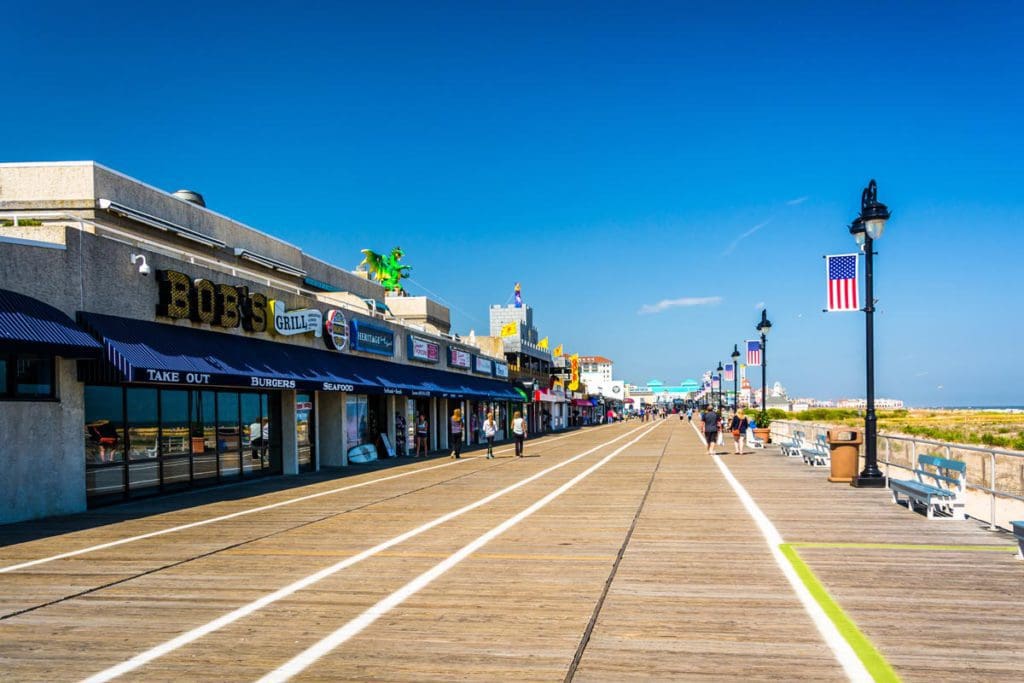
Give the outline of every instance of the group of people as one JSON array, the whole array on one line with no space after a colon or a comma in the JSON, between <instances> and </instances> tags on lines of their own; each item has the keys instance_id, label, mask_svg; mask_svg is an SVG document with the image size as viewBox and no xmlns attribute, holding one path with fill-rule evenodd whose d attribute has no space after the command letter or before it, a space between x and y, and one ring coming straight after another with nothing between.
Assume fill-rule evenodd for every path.
<instances>
[{"instance_id":1,"label":"group of people","mask_svg":"<svg viewBox=\"0 0 1024 683\"><path fill-rule=\"evenodd\" d=\"M449 421L449 428L451 448L450 457L454 459L460 459L466 430L464 418L461 409L455 409ZM519 411L515 411L512 422L511 429L515 444L515 457L524 457L524 443L527 437L527 422ZM416 451L414 457L428 457L429 423L422 413L418 417L416 423ZM486 442L486 459L494 459L493 445L499 428L492 412L488 412L481 428L483 437Z\"/></svg>"},{"instance_id":2,"label":"group of people","mask_svg":"<svg viewBox=\"0 0 1024 683\"><path fill-rule=\"evenodd\" d=\"M705 439L707 443L709 455L714 455L716 446L724 425L724 418L710 405L705 407L699 418L702 422ZM739 455L745 453L746 435L750 423L742 408L734 413L729 423L729 428L734 444L734 452ZM692 416L692 412L688 411L688 415Z\"/></svg>"}]
</instances>

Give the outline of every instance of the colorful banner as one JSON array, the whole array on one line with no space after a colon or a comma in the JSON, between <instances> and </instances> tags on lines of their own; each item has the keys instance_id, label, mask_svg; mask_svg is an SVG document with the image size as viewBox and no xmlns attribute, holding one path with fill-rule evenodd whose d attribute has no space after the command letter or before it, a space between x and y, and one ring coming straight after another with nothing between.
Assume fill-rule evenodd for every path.
<instances>
[{"instance_id":1,"label":"colorful banner","mask_svg":"<svg viewBox=\"0 0 1024 683\"><path fill-rule=\"evenodd\" d=\"M570 391L577 391L579 388L579 354L574 354L570 356L570 382L569 387Z\"/></svg>"},{"instance_id":2,"label":"colorful banner","mask_svg":"<svg viewBox=\"0 0 1024 683\"><path fill-rule=\"evenodd\" d=\"M465 351L451 347L448 347L448 365L454 367L466 369L470 369L472 356L471 354Z\"/></svg>"},{"instance_id":3,"label":"colorful banner","mask_svg":"<svg viewBox=\"0 0 1024 683\"><path fill-rule=\"evenodd\" d=\"M560 344L555 347L555 348L553 352L553 357L561 357L563 354L563 346L564 345Z\"/></svg>"},{"instance_id":4,"label":"colorful banner","mask_svg":"<svg viewBox=\"0 0 1024 683\"><path fill-rule=\"evenodd\" d=\"M412 335L408 335L408 358L433 363L438 363L440 359L440 344Z\"/></svg>"},{"instance_id":5,"label":"colorful banner","mask_svg":"<svg viewBox=\"0 0 1024 683\"><path fill-rule=\"evenodd\" d=\"M518 322L511 322L502 326L500 333L500 337L505 337L514 336L518 334Z\"/></svg>"},{"instance_id":6,"label":"colorful banner","mask_svg":"<svg viewBox=\"0 0 1024 683\"><path fill-rule=\"evenodd\" d=\"M548 349L549 343L549 338L545 337L538 342L538 348L540 349L544 349L544 350Z\"/></svg>"}]
</instances>

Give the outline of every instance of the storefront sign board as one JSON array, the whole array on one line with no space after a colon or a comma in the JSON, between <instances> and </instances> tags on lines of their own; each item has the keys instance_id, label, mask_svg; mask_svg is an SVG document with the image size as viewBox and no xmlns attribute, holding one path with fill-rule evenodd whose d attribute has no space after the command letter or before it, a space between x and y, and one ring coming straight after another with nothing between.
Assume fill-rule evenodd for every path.
<instances>
[{"instance_id":1,"label":"storefront sign board","mask_svg":"<svg viewBox=\"0 0 1024 683\"><path fill-rule=\"evenodd\" d=\"M394 333L389 329L376 326L360 320L351 320L350 325L350 334L349 339L352 350L361 351L390 357L394 355Z\"/></svg>"}]
</instances>

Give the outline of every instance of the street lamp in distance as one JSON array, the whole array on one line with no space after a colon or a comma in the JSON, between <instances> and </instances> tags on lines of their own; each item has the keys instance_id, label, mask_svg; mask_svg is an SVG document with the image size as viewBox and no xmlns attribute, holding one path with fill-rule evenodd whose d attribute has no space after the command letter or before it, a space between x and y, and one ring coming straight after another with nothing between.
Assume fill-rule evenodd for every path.
<instances>
[{"instance_id":1,"label":"street lamp in distance","mask_svg":"<svg viewBox=\"0 0 1024 683\"><path fill-rule=\"evenodd\" d=\"M863 471L850 482L852 486L860 488L884 488L885 478L877 465L877 419L874 402L874 351L873 328L874 301L873 292L873 242L881 237L890 214L888 208L877 200L877 185L873 178L862 192L861 211L849 227L849 231L865 253L865 295L866 351L866 402L865 427L865 465Z\"/></svg>"},{"instance_id":2,"label":"street lamp in distance","mask_svg":"<svg viewBox=\"0 0 1024 683\"><path fill-rule=\"evenodd\" d=\"M767 413L766 398L766 338L771 329L772 325L768 319L766 313L766 309L762 309L761 321L757 324L756 329L760 334L761 358L762 375L761 412Z\"/></svg>"},{"instance_id":3,"label":"street lamp in distance","mask_svg":"<svg viewBox=\"0 0 1024 683\"><path fill-rule=\"evenodd\" d=\"M738 361L740 357L740 353L738 350L738 345L734 343L734 350L731 355L733 361L734 383L734 402L733 404L734 412L737 412L739 408L738 395Z\"/></svg>"},{"instance_id":4,"label":"street lamp in distance","mask_svg":"<svg viewBox=\"0 0 1024 683\"><path fill-rule=\"evenodd\" d=\"M723 368L721 361L720 361L717 368L719 389L718 394L718 405L717 407L720 415L722 411L722 396L724 387L723 386L722 376Z\"/></svg>"}]
</instances>

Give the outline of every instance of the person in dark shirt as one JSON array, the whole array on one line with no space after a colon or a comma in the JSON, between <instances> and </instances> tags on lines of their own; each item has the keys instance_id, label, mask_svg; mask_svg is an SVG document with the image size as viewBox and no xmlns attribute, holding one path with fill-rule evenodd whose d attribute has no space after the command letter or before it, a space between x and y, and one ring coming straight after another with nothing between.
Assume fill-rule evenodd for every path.
<instances>
[{"instance_id":1,"label":"person in dark shirt","mask_svg":"<svg viewBox=\"0 0 1024 683\"><path fill-rule=\"evenodd\" d=\"M708 448L708 455L715 455L715 448L718 436L720 418L717 412L710 406L706 406L704 411L700 417L704 425L704 433Z\"/></svg>"}]
</instances>

